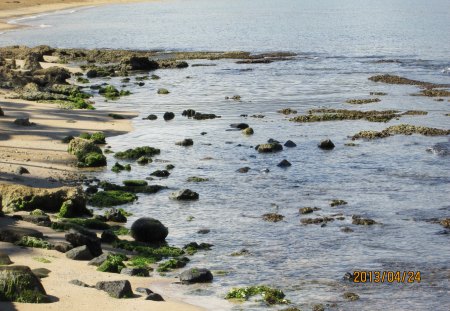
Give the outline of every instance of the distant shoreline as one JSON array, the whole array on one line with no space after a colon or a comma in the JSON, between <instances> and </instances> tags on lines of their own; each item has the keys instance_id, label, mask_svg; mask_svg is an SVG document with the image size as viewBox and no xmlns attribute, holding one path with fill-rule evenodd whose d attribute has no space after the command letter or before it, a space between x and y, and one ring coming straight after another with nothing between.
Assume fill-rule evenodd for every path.
<instances>
[{"instance_id":1,"label":"distant shoreline","mask_svg":"<svg viewBox=\"0 0 450 311\"><path fill-rule=\"evenodd\" d=\"M5 2L0 2L0 31L6 31L24 27L24 25L8 23L10 20L39 14L46 13L55 12L63 10L83 7L90 6L94 6L110 4L130 3L137 2L145 2L156 1L154 0L114 0L110 1L106 0L78 0L66 2L63 0L45 0L41 1L37 0L22 0L18 3L11 1L9 3Z\"/></svg>"}]
</instances>

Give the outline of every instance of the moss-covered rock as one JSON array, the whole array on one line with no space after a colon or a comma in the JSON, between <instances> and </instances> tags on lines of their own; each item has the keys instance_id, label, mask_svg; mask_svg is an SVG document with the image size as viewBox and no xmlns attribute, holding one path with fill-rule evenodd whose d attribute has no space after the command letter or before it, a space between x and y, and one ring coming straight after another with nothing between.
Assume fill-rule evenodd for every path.
<instances>
[{"instance_id":1,"label":"moss-covered rock","mask_svg":"<svg viewBox=\"0 0 450 311\"><path fill-rule=\"evenodd\" d=\"M170 93L167 89L163 88L159 88L157 91L157 95L158 94L166 95Z\"/></svg>"},{"instance_id":2,"label":"moss-covered rock","mask_svg":"<svg viewBox=\"0 0 450 311\"><path fill-rule=\"evenodd\" d=\"M434 128L420 126L416 126L407 124L402 124L398 125L392 126L380 131L362 131L356 134L352 138L352 140L361 139L367 139L369 140L374 139L383 138L395 135L407 135L418 134L426 136L443 136L450 135L450 130L446 130Z\"/></svg>"},{"instance_id":3,"label":"moss-covered rock","mask_svg":"<svg viewBox=\"0 0 450 311\"><path fill-rule=\"evenodd\" d=\"M92 141L95 144L104 144L106 143L105 138L106 140L105 134L102 132L96 132L91 134L89 133L81 133L79 137L84 139Z\"/></svg>"},{"instance_id":4,"label":"moss-covered rock","mask_svg":"<svg viewBox=\"0 0 450 311\"><path fill-rule=\"evenodd\" d=\"M210 181L208 180L210 179L201 177L195 176L191 176L193 177L188 177L186 181L189 182L203 182Z\"/></svg>"},{"instance_id":5,"label":"moss-covered rock","mask_svg":"<svg viewBox=\"0 0 450 311\"><path fill-rule=\"evenodd\" d=\"M44 288L37 277L32 272L29 267L23 266L0 266L0 301L6 301L26 303L41 303L50 302Z\"/></svg>"},{"instance_id":6,"label":"moss-covered rock","mask_svg":"<svg viewBox=\"0 0 450 311\"><path fill-rule=\"evenodd\" d=\"M112 172L118 173L124 170L129 171L131 170L131 165L129 164L123 165L118 162L117 161L111 169Z\"/></svg>"},{"instance_id":7,"label":"moss-covered rock","mask_svg":"<svg viewBox=\"0 0 450 311\"><path fill-rule=\"evenodd\" d=\"M89 200L89 204L93 206L100 207L107 207L121 205L133 202L133 201L137 200L137 196L133 193L117 190L110 190L106 191L102 191L98 192L91 196Z\"/></svg>"},{"instance_id":8,"label":"moss-covered rock","mask_svg":"<svg viewBox=\"0 0 450 311\"><path fill-rule=\"evenodd\" d=\"M78 160L78 165L82 167L97 167L106 165L106 158L103 154L101 149L92 141L87 139L80 138L76 138L71 140L68 147L68 152L76 156Z\"/></svg>"},{"instance_id":9,"label":"moss-covered rock","mask_svg":"<svg viewBox=\"0 0 450 311\"><path fill-rule=\"evenodd\" d=\"M183 246L183 250L189 255L193 255L199 251L202 250L211 250L211 247L214 245L207 243L202 243L198 244L197 242L191 242Z\"/></svg>"},{"instance_id":10,"label":"moss-covered rock","mask_svg":"<svg viewBox=\"0 0 450 311\"><path fill-rule=\"evenodd\" d=\"M0 192L2 207L4 212L10 212L24 210L31 211L36 209L40 209L46 212L59 212L61 207L65 201L72 200L74 205L75 213L78 215L88 215L92 214L86 209L86 198L81 187L40 188L35 188L19 185L0 184Z\"/></svg>"},{"instance_id":11,"label":"moss-covered rock","mask_svg":"<svg viewBox=\"0 0 450 311\"><path fill-rule=\"evenodd\" d=\"M143 156L152 157L156 155L160 154L160 149L155 148L147 146L142 146L144 147L138 147L133 149L129 149L125 151L121 152L117 152L114 156L119 159L134 160L136 160Z\"/></svg>"},{"instance_id":12,"label":"moss-covered rock","mask_svg":"<svg viewBox=\"0 0 450 311\"><path fill-rule=\"evenodd\" d=\"M274 142L272 143L261 144L256 147L256 148L259 153L269 153L278 152L283 150L283 146L281 144Z\"/></svg>"},{"instance_id":13,"label":"moss-covered rock","mask_svg":"<svg viewBox=\"0 0 450 311\"><path fill-rule=\"evenodd\" d=\"M346 201L338 199L335 199L331 201L330 206L332 207L344 205L349 204Z\"/></svg>"},{"instance_id":14,"label":"moss-covered rock","mask_svg":"<svg viewBox=\"0 0 450 311\"><path fill-rule=\"evenodd\" d=\"M253 135L254 133L254 132L253 128L249 127L247 128L246 128L241 131L242 133L243 134L249 136L249 135Z\"/></svg>"},{"instance_id":15,"label":"moss-covered rock","mask_svg":"<svg viewBox=\"0 0 450 311\"><path fill-rule=\"evenodd\" d=\"M20 246L36 248L51 249L55 248L52 244L47 241L43 239L30 236L23 236L19 241L15 243L16 245Z\"/></svg>"},{"instance_id":16,"label":"moss-covered rock","mask_svg":"<svg viewBox=\"0 0 450 311\"><path fill-rule=\"evenodd\" d=\"M138 187L147 186L148 184L148 182L144 180L124 180L123 183L125 186L132 187Z\"/></svg>"},{"instance_id":17,"label":"moss-covered rock","mask_svg":"<svg viewBox=\"0 0 450 311\"><path fill-rule=\"evenodd\" d=\"M125 266L124 261L128 260L127 259L126 255L120 254L109 254L106 259L97 269L97 270L102 272L119 273Z\"/></svg>"},{"instance_id":18,"label":"moss-covered rock","mask_svg":"<svg viewBox=\"0 0 450 311\"><path fill-rule=\"evenodd\" d=\"M308 111L308 115L300 115L290 119L288 121L304 123L315 122L333 121L346 120L357 120L364 119L371 122L387 122L393 119L401 116L400 111L395 110L375 111L360 111L356 110L334 109L313 109Z\"/></svg>"},{"instance_id":19,"label":"moss-covered rock","mask_svg":"<svg viewBox=\"0 0 450 311\"><path fill-rule=\"evenodd\" d=\"M190 261L189 258L185 257L180 257L182 258L174 258L159 264L157 270L159 272L167 272L172 270L181 268L185 267L188 262Z\"/></svg>"},{"instance_id":20,"label":"moss-covered rock","mask_svg":"<svg viewBox=\"0 0 450 311\"><path fill-rule=\"evenodd\" d=\"M153 161L150 157L144 156L142 156L136 160L137 163L141 165L145 165L149 163L152 163Z\"/></svg>"}]
</instances>

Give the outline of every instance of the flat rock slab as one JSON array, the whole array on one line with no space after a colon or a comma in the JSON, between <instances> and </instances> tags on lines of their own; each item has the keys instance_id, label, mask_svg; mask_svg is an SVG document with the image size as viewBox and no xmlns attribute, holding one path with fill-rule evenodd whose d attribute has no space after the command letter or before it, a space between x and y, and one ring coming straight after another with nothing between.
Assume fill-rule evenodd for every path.
<instances>
[{"instance_id":1,"label":"flat rock slab","mask_svg":"<svg viewBox=\"0 0 450 311\"><path fill-rule=\"evenodd\" d=\"M27 228L13 227L8 227L0 230L0 241L8 242L12 243L16 242L20 240L25 236L29 236L39 238L43 238L43 233L34 229Z\"/></svg>"},{"instance_id":2,"label":"flat rock slab","mask_svg":"<svg viewBox=\"0 0 450 311\"><path fill-rule=\"evenodd\" d=\"M102 281L97 283L95 287L96 289L105 291L106 292L112 297L117 298L129 298L133 296L133 292L132 291L130 282L127 280L120 280L118 281Z\"/></svg>"}]
</instances>

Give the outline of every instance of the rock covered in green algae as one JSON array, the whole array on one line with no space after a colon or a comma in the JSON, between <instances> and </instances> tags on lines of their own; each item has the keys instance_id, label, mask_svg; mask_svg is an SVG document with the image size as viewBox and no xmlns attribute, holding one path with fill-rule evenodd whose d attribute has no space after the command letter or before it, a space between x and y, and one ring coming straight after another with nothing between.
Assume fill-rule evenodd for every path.
<instances>
[{"instance_id":1,"label":"rock covered in green algae","mask_svg":"<svg viewBox=\"0 0 450 311\"><path fill-rule=\"evenodd\" d=\"M363 139L373 140L372 139L384 138L395 135L405 135L420 134L426 136L443 136L450 135L450 130L446 130L428 127L410 125L408 124L402 124L398 125L392 126L380 131L362 131L352 136L352 140Z\"/></svg>"},{"instance_id":2,"label":"rock covered in green algae","mask_svg":"<svg viewBox=\"0 0 450 311\"><path fill-rule=\"evenodd\" d=\"M364 119L371 122L387 122L391 120L400 116L400 111L396 110L374 111L376 110L370 111L346 110L344 109L313 109L308 111L308 115L300 115L293 118L289 119L289 121L302 123L317 122L331 121L348 120L357 120Z\"/></svg>"},{"instance_id":3,"label":"rock covered in green algae","mask_svg":"<svg viewBox=\"0 0 450 311\"><path fill-rule=\"evenodd\" d=\"M137 196L133 193L119 190L108 190L106 191L101 191L96 193L90 197L89 202L92 206L101 207L107 207L121 205L133 202L133 201L137 200Z\"/></svg>"},{"instance_id":4,"label":"rock covered in green algae","mask_svg":"<svg viewBox=\"0 0 450 311\"><path fill-rule=\"evenodd\" d=\"M276 213L267 213L262 216L263 220L269 222L278 222L283 220L284 218L284 216Z\"/></svg>"},{"instance_id":5,"label":"rock covered in green algae","mask_svg":"<svg viewBox=\"0 0 450 311\"><path fill-rule=\"evenodd\" d=\"M39 280L32 272L29 267L23 266L0 266L0 301L6 301L28 303L41 303L50 302L44 288Z\"/></svg>"},{"instance_id":6,"label":"rock covered in green algae","mask_svg":"<svg viewBox=\"0 0 450 311\"><path fill-rule=\"evenodd\" d=\"M106 158L103 154L101 149L92 141L87 139L79 138L74 138L69 142L68 151L71 154L76 156L78 160L78 165L82 167L97 167L106 165Z\"/></svg>"},{"instance_id":7,"label":"rock covered in green algae","mask_svg":"<svg viewBox=\"0 0 450 311\"><path fill-rule=\"evenodd\" d=\"M285 298L285 294L281 290L262 285L263 286L254 286L238 288L234 288L227 293L225 299L232 299L247 300L252 297L260 295L265 302L270 305L281 304L287 304L290 302Z\"/></svg>"},{"instance_id":8,"label":"rock covered in green algae","mask_svg":"<svg viewBox=\"0 0 450 311\"><path fill-rule=\"evenodd\" d=\"M128 150L122 152L118 152L113 156L117 158L117 159L136 160L143 156L152 157L156 155L160 154L160 149L155 148L147 146L141 146L143 147L139 147L132 149L126 149Z\"/></svg>"},{"instance_id":9,"label":"rock covered in green algae","mask_svg":"<svg viewBox=\"0 0 450 311\"><path fill-rule=\"evenodd\" d=\"M80 216L83 215L91 215L90 211L86 208L86 198L81 187L70 187L48 188L36 188L19 185L0 184L1 200L3 211L8 212L23 210L31 211L37 209L41 209L47 212L59 212L61 207L65 201L72 200L75 207L75 213Z\"/></svg>"},{"instance_id":10,"label":"rock covered in green algae","mask_svg":"<svg viewBox=\"0 0 450 311\"><path fill-rule=\"evenodd\" d=\"M384 74L386 75L378 75L370 77L369 80L373 81L374 82L382 82L388 84L396 84L409 85L413 85L425 87L429 88L444 87L449 85L441 84L437 84L426 82L414 80L394 75Z\"/></svg>"}]
</instances>

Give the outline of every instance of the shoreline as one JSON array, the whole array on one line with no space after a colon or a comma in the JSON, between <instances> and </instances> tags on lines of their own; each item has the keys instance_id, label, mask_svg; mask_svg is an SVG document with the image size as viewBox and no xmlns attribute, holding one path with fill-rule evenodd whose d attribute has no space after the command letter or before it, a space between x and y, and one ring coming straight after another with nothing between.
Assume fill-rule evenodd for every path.
<instances>
[{"instance_id":1,"label":"shoreline","mask_svg":"<svg viewBox=\"0 0 450 311\"><path fill-rule=\"evenodd\" d=\"M157 0L115 0L111 1L103 0L78 0L69 2L65 2L60 0L46 0L44 4L41 4L40 1L34 0L25 0L17 3L12 1L8 3L4 2L0 4L0 31L8 31L21 28L28 27L27 25L8 23L12 20L36 15L46 13L51 13L71 9L112 4L121 4L141 2L151 2Z\"/></svg>"}]
</instances>

